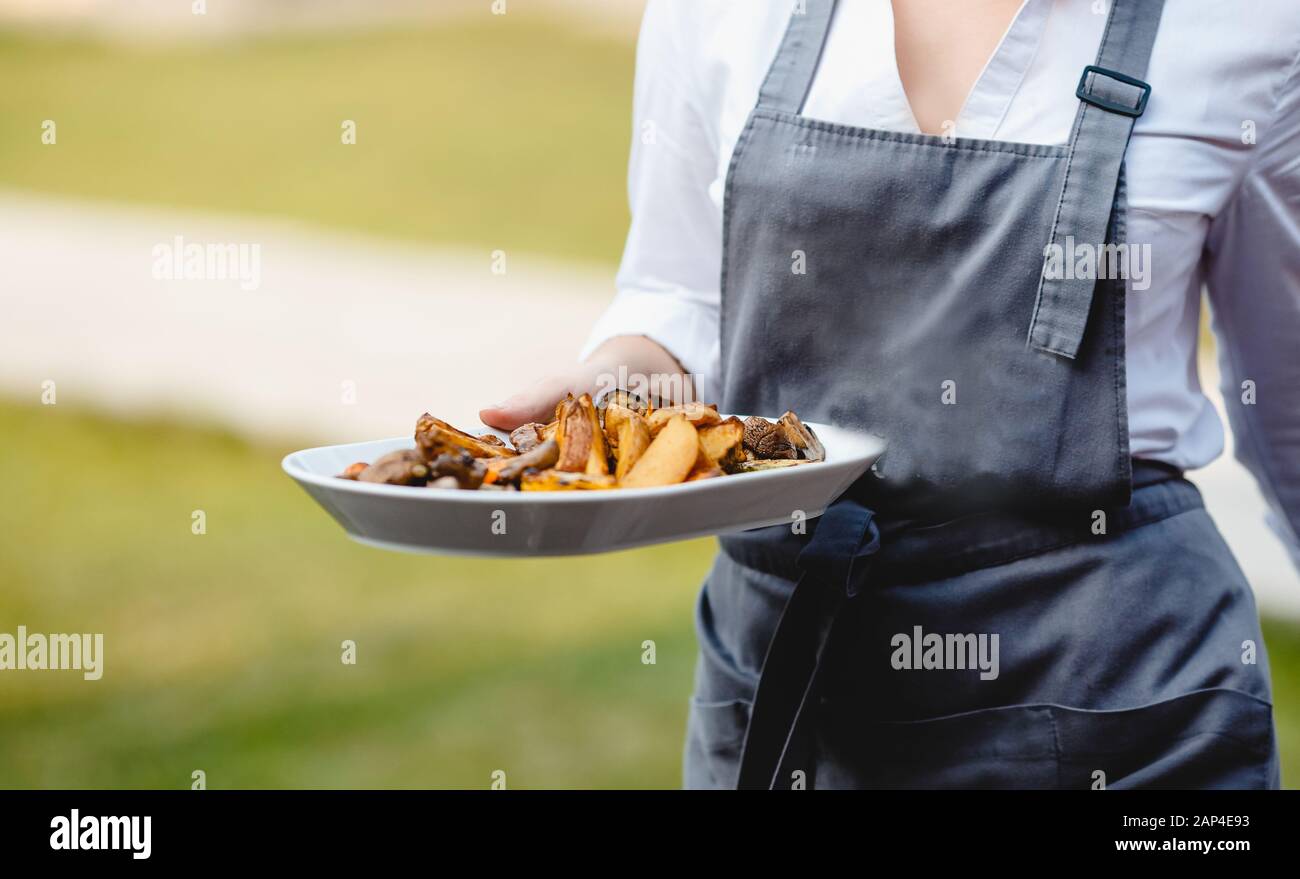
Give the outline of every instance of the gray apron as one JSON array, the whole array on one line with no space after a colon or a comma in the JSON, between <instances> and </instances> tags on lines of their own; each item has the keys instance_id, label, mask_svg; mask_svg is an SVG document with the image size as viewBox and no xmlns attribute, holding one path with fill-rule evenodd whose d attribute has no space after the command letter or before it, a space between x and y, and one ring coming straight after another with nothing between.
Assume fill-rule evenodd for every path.
<instances>
[{"instance_id":1,"label":"gray apron","mask_svg":"<svg viewBox=\"0 0 1300 879\"><path fill-rule=\"evenodd\" d=\"M879 465L800 534L778 527L725 538L696 611L701 652L687 735L685 780L688 787L1267 787L1279 784L1267 665L1251 591L1189 482L1163 466L1131 461L1127 444L1123 282L1044 271L1046 246L1124 241L1123 155L1151 90L1142 80L1158 26L1161 0L1114 0L1095 65L1082 71L1071 138L1065 146L942 138L837 125L800 116L834 12L834 0L809 0L796 9L732 157L726 185L722 279L722 401L725 411L802 416L879 433L891 444Z\"/></svg>"}]
</instances>

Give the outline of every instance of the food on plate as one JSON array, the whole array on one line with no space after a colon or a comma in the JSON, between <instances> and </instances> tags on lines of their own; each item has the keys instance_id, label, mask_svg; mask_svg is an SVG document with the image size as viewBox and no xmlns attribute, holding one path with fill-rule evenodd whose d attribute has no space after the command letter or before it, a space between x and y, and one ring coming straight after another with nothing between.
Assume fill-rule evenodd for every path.
<instances>
[{"instance_id":1,"label":"food on plate","mask_svg":"<svg viewBox=\"0 0 1300 879\"><path fill-rule=\"evenodd\" d=\"M516 482L530 469L544 471L554 468L559 458L559 446L554 440L547 440L533 448L512 458L505 459L505 463L493 472L491 482L502 485Z\"/></svg>"},{"instance_id":2,"label":"food on plate","mask_svg":"<svg viewBox=\"0 0 1300 879\"><path fill-rule=\"evenodd\" d=\"M514 448L521 453L526 453L547 440L543 435L546 425L535 423L529 423L520 426L510 433L510 441Z\"/></svg>"},{"instance_id":3,"label":"food on plate","mask_svg":"<svg viewBox=\"0 0 1300 879\"><path fill-rule=\"evenodd\" d=\"M669 419L620 483L623 487L634 488L667 485L683 482L691 471L700 453L700 445L696 429L684 415L678 414Z\"/></svg>"},{"instance_id":4,"label":"food on plate","mask_svg":"<svg viewBox=\"0 0 1300 879\"><path fill-rule=\"evenodd\" d=\"M700 427L698 431L701 445L705 454L715 462L722 466L743 460L744 422L733 416L717 424Z\"/></svg>"},{"instance_id":5,"label":"food on plate","mask_svg":"<svg viewBox=\"0 0 1300 879\"><path fill-rule=\"evenodd\" d=\"M415 448L390 452L372 463L358 462L347 467L338 478L367 482L457 490L504 491L580 491L663 486L814 463L825 459L825 450L815 433L791 411L775 421L757 417L724 419L713 404L690 403L659 408L626 391L618 390L607 394L597 406L589 395L568 396L557 405L554 419L547 424L529 423L515 429L508 443L494 435L473 436L425 412L416 422Z\"/></svg>"},{"instance_id":6,"label":"food on plate","mask_svg":"<svg viewBox=\"0 0 1300 879\"><path fill-rule=\"evenodd\" d=\"M441 453L428 464L432 480L443 480L438 487L444 487L450 484L444 481L448 478L454 479L460 489L476 489L481 486L487 476L487 468L484 462L466 451ZM514 460L513 456L504 460Z\"/></svg>"},{"instance_id":7,"label":"food on plate","mask_svg":"<svg viewBox=\"0 0 1300 879\"><path fill-rule=\"evenodd\" d=\"M590 474L549 469L550 470L528 470L521 476L520 487L524 491L604 490L617 487L616 480L607 474Z\"/></svg>"},{"instance_id":8,"label":"food on plate","mask_svg":"<svg viewBox=\"0 0 1300 879\"><path fill-rule=\"evenodd\" d=\"M616 404L612 404L605 409L605 432L611 452L616 461L614 476L621 481L643 455L651 440L648 425L640 413L632 409Z\"/></svg>"},{"instance_id":9,"label":"food on plate","mask_svg":"<svg viewBox=\"0 0 1300 879\"><path fill-rule=\"evenodd\" d=\"M430 470L421 454L415 450L408 449L388 453L360 471L355 479L365 482L399 485L409 485L424 484L428 479Z\"/></svg>"},{"instance_id":10,"label":"food on plate","mask_svg":"<svg viewBox=\"0 0 1300 879\"><path fill-rule=\"evenodd\" d=\"M604 433L590 395L584 394L577 398L568 397L557 406L556 417L558 424L556 438L559 448L559 459L554 468L561 471L585 473L591 475L608 475L608 460Z\"/></svg>"},{"instance_id":11,"label":"food on plate","mask_svg":"<svg viewBox=\"0 0 1300 879\"><path fill-rule=\"evenodd\" d=\"M467 451L476 458L483 458L516 455L517 451L499 442L490 443L459 430L425 412L417 422L415 437L417 446L427 459L431 459L442 453L461 451Z\"/></svg>"},{"instance_id":12,"label":"food on plate","mask_svg":"<svg viewBox=\"0 0 1300 879\"><path fill-rule=\"evenodd\" d=\"M656 435L671 419L679 415L684 417L697 427L718 423L722 420L716 409L716 405L707 405L700 403L691 403L683 405L666 407L652 411L646 419L652 436Z\"/></svg>"}]
</instances>

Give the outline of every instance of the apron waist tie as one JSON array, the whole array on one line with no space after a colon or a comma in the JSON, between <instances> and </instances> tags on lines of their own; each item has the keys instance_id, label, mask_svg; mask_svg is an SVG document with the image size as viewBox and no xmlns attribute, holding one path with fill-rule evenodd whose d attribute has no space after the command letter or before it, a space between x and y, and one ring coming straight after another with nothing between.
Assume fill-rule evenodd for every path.
<instances>
[{"instance_id":1,"label":"apron waist tie","mask_svg":"<svg viewBox=\"0 0 1300 879\"><path fill-rule=\"evenodd\" d=\"M820 673L844 604L858 594L870 569L870 558L880 550L881 541L873 510L846 496L832 504L817 521L814 532L796 560L801 573L783 611L765 657L745 739L737 783L738 789L776 789L792 771L808 768L797 765L803 750L804 723L811 705L817 704Z\"/></svg>"}]
</instances>

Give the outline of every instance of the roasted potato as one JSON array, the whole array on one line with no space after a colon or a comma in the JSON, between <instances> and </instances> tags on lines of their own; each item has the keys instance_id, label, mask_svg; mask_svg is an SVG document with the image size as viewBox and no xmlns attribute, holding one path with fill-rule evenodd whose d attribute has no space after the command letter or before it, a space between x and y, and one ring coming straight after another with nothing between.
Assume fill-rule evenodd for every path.
<instances>
[{"instance_id":1,"label":"roasted potato","mask_svg":"<svg viewBox=\"0 0 1300 879\"><path fill-rule=\"evenodd\" d=\"M721 418L715 407L696 402L680 405L666 407L654 410L647 418L647 423L652 437L657 435L660 430L676 416L683 416L691 423L697 427L720 423Z\"/></svg>"},{"instance_id":2,"label":"roasted potato","mask_svg":"<svg viewBox=\"0 0 1300 879\"><path fill-rule=\"evenodd\" d=\"M714 425L708 425L698 428L701 445L710 459L724 468L729 464L739 459L738 453L742 447L744 435L744 423L734 416Z\"/></svg>"},{"instance_id":3,"label":"roasted potato","mask_svg":"<svg viewBox=\"0 0 1300 879\"><path fill-rule=\"evenodd\" d=\"M703 442L700 441L696 460L684 481L689 482L726 475L723 470L705 448Z\"/></svg>"},{"instance_id":4,"label":"roasted potato","mask_svg":"<svg viewBox=\"0 0 1300 879\"><path fill-rule=\"evenodd\" d=\"M616 459L615 476L621 482L641 458L651 442L649 430L645 420L641 415L631 409L621 409L617 429Z\"/></svg>"},{"instance_id":5,"label":"roasted potato","mask_svg":"<svg viewBox=\"0 0 1300 879\"><path fill-rule=\"evenodd\" d=\"M559 449L559 458L556 464L556 469L567 472L579 472L591 475L608 475L608 464L605 440L596 411L589 395L585 394L576 399L570 398L561 403L557 419L559 423L556 439Z\"/></svg>"},{"instance_id":6,"label":"roasted potato","mask_svg":"<svg viewBox=\"0 0 1300 879\"><path fill-rule=\"evenodd\" d=\"M523 473L519 484L523 491L556 491L612 489L616 487L616 479L606 474L591 474L561 471L557 469L528 470Z\"/></svg>"},{"instance_id":7,"label":"roasted potato","mask_svg":"<svg viewBox=\"0 0 1300 879\"><path fill-rule=\"evenodd\" d=\"M700 453L700 445L697 432L685 415L678 414L669 419L620 483L622 487L635 488L681 483L691 471Z\"/></svg>"}]
</instances>

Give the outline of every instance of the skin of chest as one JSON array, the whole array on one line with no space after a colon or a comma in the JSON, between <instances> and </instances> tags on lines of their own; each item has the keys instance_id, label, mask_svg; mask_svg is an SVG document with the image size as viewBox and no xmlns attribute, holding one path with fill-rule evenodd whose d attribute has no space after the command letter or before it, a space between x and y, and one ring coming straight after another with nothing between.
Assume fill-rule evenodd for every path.
<instances>
[{"instance_id":1,"label":"skin of chest","mask_svg":"<svg viewBox=\"0 0 1300 879\"><path fill-rule=\"evenodd\" d=\"M892 0L895 50L900 80L919 128L926 134L942 134L946 124L956 119L972 87L1021 6L1021 0Z\"/></svg>"}]
</instances>

